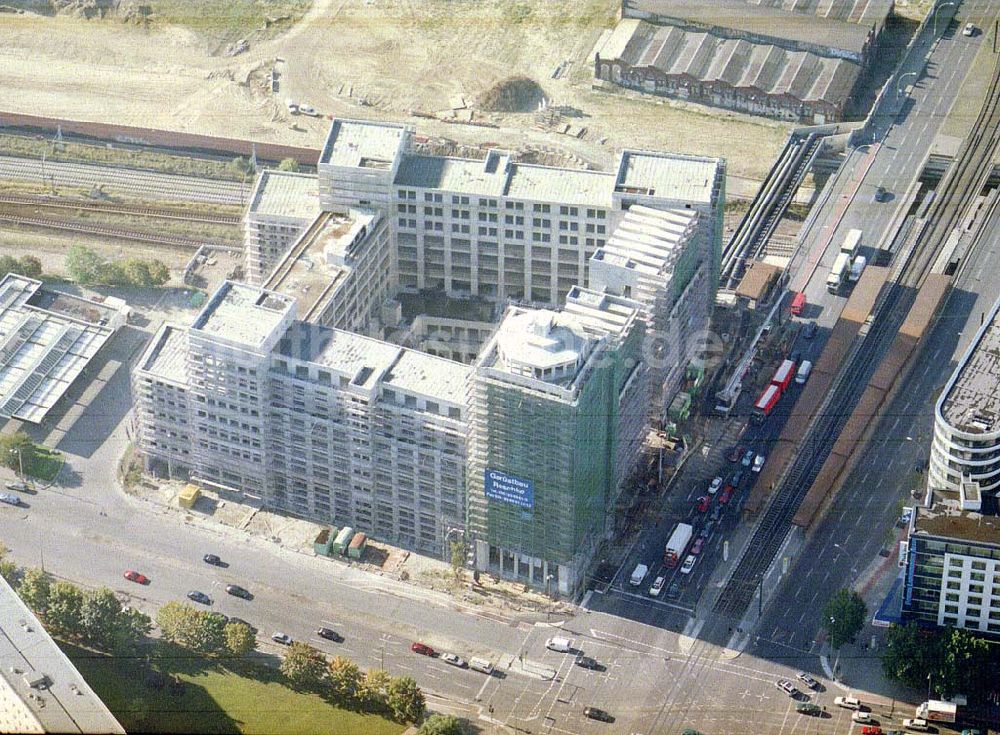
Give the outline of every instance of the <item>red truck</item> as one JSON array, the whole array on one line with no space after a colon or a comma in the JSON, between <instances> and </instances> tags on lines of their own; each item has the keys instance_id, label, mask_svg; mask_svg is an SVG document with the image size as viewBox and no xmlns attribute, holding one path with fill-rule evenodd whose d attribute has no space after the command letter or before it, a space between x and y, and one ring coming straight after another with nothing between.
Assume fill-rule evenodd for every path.
<instances>
[{"instance_id":1,"label":"red truck","mask_svg":"<svg viewBox=\"0 0 1000 735\"><path fill-rule=\"evenodd\" d=\"M791 303L790 310L791 314L795 316L800 316L806 304L806 296L804 292L797 292L795 295Z\"/></svg>"}]
</instances>

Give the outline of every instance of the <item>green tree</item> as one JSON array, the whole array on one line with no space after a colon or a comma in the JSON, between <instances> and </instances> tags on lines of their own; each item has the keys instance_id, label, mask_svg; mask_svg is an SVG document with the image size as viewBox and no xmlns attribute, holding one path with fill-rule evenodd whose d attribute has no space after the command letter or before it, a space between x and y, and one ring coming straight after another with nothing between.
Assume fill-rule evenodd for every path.
<instances>
[{"instance_id":1,"label":"green tree","mask_svg":"<svg viewBox=\"0 0 1000 735\"><path fill-rule=\"evenodd\" d=\"M282 673L293 687L303 689L314 689L324 682L327 674L327 663L325 657L316 649L304 643L294 641L279 666Z\"/></svg>"},{"instance_id":2,"label":"green tree","mask_svg":"<svg viewBox=\"0 0 1000 735\"><path fill-rule=\"evenodd\" d=\"M2 255L0 258L0 277L10 273L20 274L21 265L18 259L9 255Z\"/></svg>"},{"instance_id":3,"label":"green tree","mask_svg":"<svg viewBox=\"0 0 1000 735\"><path fill-rule=\"evenodd\" d=\"M862 598L857 593L847 589L841 589L830 598L823 610L823 626L827 631L831 646L835 649L839 649L846 643L853 642L858 632L862 630L867 614L867 608Z\"/></svg>"},{"instance_id":4,"label":"green tree","mask_svg":"<svg viewBox=\"0 0 1000 735\"><path fill-rule=\"evenodd\" d=\"M113 591L107 588L84 592L81 607L80 619L82 635L96 647L106 651L112 650L119 641L121 634L122 612L122 604Z\"/></svg>"},{"instance_id":5,"label":"green tree","mask_svg":"<svg viewBox=\"0 0 1000 735\"><path fill-rule=\"evenodd\" d=\"M207 654L218 654L225 651L227 641L225 629L227 624L227 619L220 613L200 611L195 610L194 615L190 620L190 626L187 632L187 646L193 650Z\"/></svg>"},{"instance_id":6,"label":"green tree","mask_svg":"<svg viewBox=\"0 0 1000 735\"><path fill-rule=\"evenodd\" d=\"M91 249L81 245L74 245L67 252L65 259L65 265L72 279L81 284L87 285L95 283L101 278L104 263L103 259Z\"/></svg>"},{"instance_id":7,"label":"green tree","mask_svg":"<svg viewBox=\"0 0 1000 735\"><path fill-rule=\"evenodd\" d=\"M372 669L367 671L361 680L357 697L362 704L371 708L383 708L386 704L388 690L392 677L383 669Z\"/></svg>"},{"instance_id":8,"label":"green tree","mask_svg":"<svg viewBox=\"0 0 1000 735\"><path fill-rule=\"evenodd\" d=\"M425 720L418 730L418 735L464 735L464 730L461 720L456 717L451 715L433 714Z\"/></svg>"},{"instance_id":9,"label":"green tree","mask_svg":"<svg viewBox=\"0 0 1000 735\"><path fill-rule=\"evenodd\" d=\"M892 625L886 635L886 645L881 655L882 668L887 677L912 688L920 688L926 684L928 674L934 671L941 656L941 636L935 632L923 630L914 624L909 624L904 626Z\"/></svg>"},{"instance_id":10,"label":"green tree","mask_svg":"<svg viewBox=\"0 0 1000 735\"><path fill-rule=\"evenodd\" d=\"M32 255L25 255L20 258L18 262L19 273L29 278L38 279L43 275L43 271L41 261L36 257Z\"/></svg>"},{"instance_id":11,"label":"green tree","mask_svg":"<svg viewBox=\"0 0 1000 735\"><path fill-rule=\"evenodd\" d=\"M25 571L18 588L18 594L27 606L39 616L44 617L48 608L51 586L51 581L49 575L41 569L32 568Z\"/></svg>"},{"instance_id":12,"label":"green tree","mask_svg":"<svg viewBox=\"0 0 1000 735\"><path fill-rule=\"evenodd\" d=\"M152 629L152 621L150 617L139 610L128 608L121 611L117 627L116 636L113 646L114 652L121 652L131 649L143 638L149 634Z\"/></svg>"},{"instance_id":13,"label":"green tree","mask_svg":"<svg viewBox=\"0 0 1000 735\"><path fill-rule=\"evenodd\" d=\"M170 278L170 271L167 265L159 260L154 259L147 262L148 271L150 279L150 285L155 286L159 286L168 282Z\"/></svg>"},{"instance_id":14,"label":"green tree","mask_svg":"<svg viewBox=\"0 0 1000 735\"><path fill-rule=\"evenodd\" d=\"M147 287L153 284L149 271L148 262L137 258L129 258L124 261L122 265L122 277L123 285L128 285L142 287Z\"/></svg>"},{"instance_id":15,"label":"green tree","mask_svg":"<svg viewBox=\"0 0 1000 735\"><path fill-rule=\"evenodd\" d=\"M2 577L13 587L18 586L19 569L14 562L5 558L10 550L0 541L0 577Z\"/></svg>"},{"instance_id":16,"label":"green tree","mask_svg":"<svg viewBox=\"0 0 1000 735\"><path fill-rule=\"evenodd\" d=\"M66 581L56 581L50 588L46 612L44 617L49 626L64 635L72 637L80 637L83 631L82 626L81 615L83 600L83 592L76 586Z\"/></svg>"},{"instance_id":17,"label":"green tree","mask_svg":"<svg viewBox=\"0 0 1000 735\"><path fill-rule=\"evenodd\" d=\"M299 163L293 158L284 158L279 164L278 168L280 171L293 172L299 172Z\"/></svg>"},{"instance_id":18,"label":"green tree","mask_svg":"<svg viewBox=\"0 0 1000 735\"><path fill-rule=\"evenodd\" d=\"M254 173L254 168L251 162L247 159L241 156L233 159L230 165L236 173L248 175Z\"/></svg>"},{"instance_id":19,"label":"green tree","mask_svg":"<svg viewBox=\"0 0 1000 735\"><path fill-rule=\"evenodd\" d=\"M425 699L423 694L412 677L394 677L389 683L386 694L386 704L394 720L403 723L407 722L418 723L423 717L426 707Z\"/></svg>"},{"instance_id":20,"label":"green tree","mask_svg":"<svg viewBox=\"0 0 1000 735\"><path fill-rule=\"evenodd\" d=\"M329 671L328 677L333 693L342 701L349 701L357 696L362 680L362 674L356 663L346 657L338 656L331 660L328 667Z\"/></svg>"},{"instance_id":21,"label":"green tree","mask_svg":"<svg viewBox=\"0 0 1000 735\"><path fill-rule=\"evenodd\" d=\"M240 623L230 623L225 626L225 633L226 649L232 656L242 657L254 650L256 641L253 632L247 625Z\"/></svg>"},{"instance_id":22,"label":"green tree","mask_svg":"<svg viewBox=\"0 0 1000 735\"><path fill-rule=\"evenodd\" d=\"M24 431L18 431L11 434L0 435L0 465L20 474L22 466L25 474L30 474L36 461L37 451L36 446Z\"/></svg>"},{"instance_id":23,"label":"green tree","mask_svg":"<svg viewBox=\"0 0 1000 735\"><path fill-rule=\"evenodd\" d=\"M941 649L937 674L931 682L941 695L966 694L989 690L987 685L992 679L992 663L996 647L994 643L963 629L954 628L944 634Z\"/></svg>"},{"instance_id":24,"label":"green tree","mask_svg":"<svg viewBox=\"0 0 1000 735\"><path fill-rule=\"evenodd\" d=\"M453 572L457 581L461 581L465 565L466 555L466 551L465 544L460 541L452 541L450 545L450 560Z\"/></svg>"}]
</instances>

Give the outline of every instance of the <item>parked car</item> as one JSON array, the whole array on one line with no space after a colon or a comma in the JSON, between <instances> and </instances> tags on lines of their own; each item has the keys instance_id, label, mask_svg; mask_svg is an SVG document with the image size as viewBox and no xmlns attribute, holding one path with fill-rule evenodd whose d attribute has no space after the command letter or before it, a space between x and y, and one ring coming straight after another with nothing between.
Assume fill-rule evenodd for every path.
<instances>
[{"instance_id":1,"label":"parked car","mask_svg":"<svg viewBox=\"0 0 1000 735\"><path fill-rule=\"evenodd\" d=\"M798 672L796 676L799 680L803 682L806 686L813 690L819 689L819 682L810 675L804 672Z\"/></svg>"},{"instance_id":2,"label":"parked car","mask_svg":"<svg viewBox=\"0 0 1000 735\"><path fill-rule=\"evenodd\" d=\"M413 642L411 645L411 650L412 652L427 656L435 656L435 651L431 646L418 642Z\"/></svg>"},{"instance_id":3,"label":"parked car","mask_svg":"<svg viewBox=\"0 0 1000 735\"><path fill-rule=\"evenodd\" d=\"M292 645L293 640L290 636L284 633L280 632L276 632L270 638L275 642L284 645Z\"/></svg>"},{"instance_id":4,"label":"parked car","mask_svg":"<svg viewBox=\"0 0 1000 735\"><path fill-rule=\"evenodd\" d=\"M794 697L799 694L799 691L792 682L786 679L780 679L775 682L776 687L790 696Z\"/></svg>"},{"instance_id":5,"label":"parked car","mask_svg":"<svg viewBox=\"0 0 1000 735\"><path fill-rule=\"evenodd\" d=\"M442 653L440 656L441 660L449 664L459 668L465 668L469 665L464 659L453 653Z\"/></svg>"},{"instance_id":6,"label":"parked car","mask_svg":"<svg viewBox=\"0 0 1000 735\"><path fill-rule=\"evenodd\" d=\"M556 636L549 638L546 642L546 648L550 650L562 653L567 653L573 651L574 640L564 637Z\"/></svg>"},{"instance_id":7,"label":"parked car","mask_svg":"<svg viewBox=\"0 0 1000 735\"><path fill-rule=\"evenodd\" d=\"M861 735L887 735L883 731L880 726L876 725L866 725L861 728Z\"/></svg>"},{"instance_id":8,"label":"parked car","mask_svg":"<svg viewBox=\"0 0 1000 735\"><path fill-rule=\"evenodd\" d=\"M727 485L719 496L718 501L719 504L724 505L728 503L731 499L734 491L733 487Z\"/></svg>"},{"instance_id":9,"label":"parked car","mask_svg":"<svg viewBox=\"0 0 1000 735\"><path fill-rule=\"evenodd\" d=\"M677 599L680 597L681 591L679 582L674 581L670 584L667 589L666 596L667 599Z\"/></svg>"},{"instance_id":10,"label":"parked car","mask_svg":"<svg viewBox=\"0 0 1000 735\"><path fill-rule=\"evenodd\" d=\"M707 512L711 504L711 496L700 496L696 501L696 505L698 512L704 513Z\"/></svg>"},{"instance_id":11,"label":"parked car","mask_svg":"<svg viewBox=\"0 0 1000 735\"><path fill-rule=\"evenodd\" d=\"M803 338L809 340L813 339L816 335L818 331L818 327L816 323L812 321L806 323L803 329L802 334Z\"/></svg>"},{"instance_id":12,"label":"parked car","mask_svg":"<svg viewBox=\"0 0 1000 735\"><path fill-rule=\"evenodd\" d=\"M658 597L660 594L665 584L666 580L665 576L657 576L649 590L649 595L653 597Z\"/></svg>"},{"instance_id":13,"label":"parked car","mask_svg":"<svg viewBox=\"0 0 1000 735\"><path fill-rule=\"evenodd\" d=\"M214 554L205 554L203 557L203 561L206 563L217 566L222 566L223 563L220 557Z\"/></svg>"},{"instance_id":14,"label":"parked car","mask_svg":"<svg viewBox=\"0 0 1000 735\"><path fill-rule=\"evenodd\" d=\"M713 495L722 487L723 481L723 477L716 476L711 482L707 492L711 495Z\"/></svg>"},{"instance_id":15,"label":"parked car","mask_svg":"<svg viewBox=\"0 0 1000 735\"><path fill-rule=\"evenodd\" d=\"M932 729L927 720L920 718L908 718L903 720L903 724L904 728L911 730L923 732L928 732Z\"/></svg>"},{"instance_id":16,"label":"parked car","mask_svg":"<svg viewBox=\"0 0 1000 735\"><path fill-rule=\"evenodd\" d=\"M485 659L473 657L469 662L469 669L492 676L494 672L494 667L492 663Z\"/></svg>"},{"instance_id":17,"label":"parked car","mask_svg":"<svg viewBox=\"0 0 1000 735\"><path fill-rule=\"evenodd\" d=\"M798 713L805 714L811 716L818 716L822 714L822 710L820 706L810 702L798 702L795 708Z\"/></svg>"},{"instance_id":18,"label":"parked car","mask_svg":"<svg viewBox=\"0 0 1000 735\"><path fill-rule=\"evenodd\" d=\"M596 670L600 669L600 664L596 659L580 654L574 659L574 664L579 667L591 670Z\"/></svg>"},{"instance_id":19,"label":"parked car","mask_svg":"<svg viewBox=\"0 0 1000 735\"><path fill-rule=\"evenodd\" d=\"M705 538L697 537L693 543L689 551L690 554L696 556L700 554L706 542Z\"/></svg>"},{"instance_id":20,"label":"parked car","mask_svg":"<svg viewBox=\"0 0 1000 735\"><path fill-rule=\"evenodd\" d=\"M715 522L709 520L704 525L699 533L699 537L706 540L710 538L714 532L715 528Z\"/></svg>"},{"instance_id":21,"label":"parked car","mask_svg":"<svg viewBox=\"0 0 1000 735\"><path fill-rule=\"evenodd\" d=\"M212 601L210 597L204 593L196 590L187 593L188 598L195 602L206 605L211 605Z\"/></svg>"},{"instance_id":22,"label":"parked car","mask_svg":"<svg viewBox=\"0 0 1000 735\"><path fill-rule=\"evenodd\" d=\"M586 707L584 710L584 715L588 718L604 722L613 722L614 718L607 712L601 709L594 707Z\"/></svg>"},{"instance_id":23,"label":"parked car","mask_svg":"<svg viewBox=\"0 0 1000 735\"><path fill-rule=\"evenodd\" d=\"M741 463L743 467L750 467L753 462L755 454L752 449L747 449L743 456Z\"/></svg>"},{"instance_id":24,"label":"parked car","mask_svg":"<svg viewBox=\"0 0 1000 735\"><path fill-rule=\"evenodd\" d=\"M734 472L730 479L729 484L736 488L738 488L743 480L744 474L742 470L737 470L739 471Z\"/></svg>"},{"instance_id":25,"label":"parked car","mask_svg":"<svg viewBox=\"0 0 1000 735\"><path fill-rule=\"evenodd\" d=\"M717 504L713 506L709 517L712 521L716 521L716 522L720 520L724 510L724 506Z\"/></svg>"},{"instance_id":26,"label":"parked car","mask_svg":"<svg viewBox=\"0 0 1000 735\"><path fill-rule=\"evenodd\" d=\"M301 103L298 107L299 112L304 115L311 116L317 116L318 114L314 107L307 103Z\"/></svg>"},{"instance_id":27,"label":"parked car","mask_svg":"<svg viewBox=\"0 0 1000 735\"><path fill-rule=\"evenodd\" d=\"M686 558L681 568L681 574L690 574L697 561L697 557L689 554Z\"/></svg>"},{"instance_id":28,"label":"parked car","mask_svg":"<svg viewBox=\"0 0 1000 735\"><path fill-rule=\"evenodd\" d=\"M134 570L127 570L123 573L123 577L127 580L144 585L149 584L149 579L144 575Z\"/></svg>"},{"instance_id":29,"label":"parked car","mask_svg":"<svg viewBox=\"0 0 1000 735\"><path fill-rule=\"evenodd\" d=\"M873 722L872 714L866 711L858 710L853 712L851 718L853 722L865 724L869 724Z\"/></svg>"},{"instance_id":30,"label":"parked car","mask_svg":"<svg viewBox=\"0 0 1000 735\"><path fill-rule=\"evenodd\" d=\"M29 485L27 483L19 481L17 482L6 483L6 488L13 491L31 494L35 494L36 491Z\"/></svg>"},{"instance_id":31,"label":"parked car","mask_svg":"<svg viewBox=\"0 0 1000 735\"><path fill-rule=\"evenodd\" d=\"M21 502L20 498L16 495L7 493L0 493L0 502L2 502L14 506L20 506Z\"/></svg>"},{"instance_id":32,"label":"parked car","mask_svg":"<svg viewBox=\"0 0 1000 735\"><path fill-rule=\"evenodd\" d=\"M963 30L963 35L967 37L971 37L975 34L977 29L974 23L968 22L965 26Z\"/></svg>"},{"instance_id":33,"label":"parked car","mask_svg":"<svg viewBox=\"0 0 1000 735\"><path fill-rule=\"evenodd\" d=\"M286 108L290 114L298 114L299 110L299 106L293 99L289 98L290 99L286 99Z\"/></svg>"},{"instance_id":34,"label":"parked car","mask_svg":"<svg viewBox=\"0 0 1000 735\"><path fill-rule=\"evenodd\" d=\"M248 600L253 600L253 593L238 585L231 584L226 586L226 592L231 595Z\"/></svg>"},{"instance_id":35,"label":"parked car","mask_svg":"<svg viewBox=\"0 0 1000 735\"><path fill-rule=\"evenodd\" d=\"M727 456L728 461L734 463L738 462L745 451L745 447L742 445L734 445L730 450Z\"/></svg>"},{"instance_id":36,"label":"parked car","mask_svg":"<svg viewBox=\"0 0 1000 735\"><path fill-rule=\"evenodd\" d=\"M861 703L859 699L852 697L837 696L834 700L835 705L846 709L857 710L861 709Z\"/></svg>"},{"instance_id":37,"label":"parked car","mask_svg":"<svg viewBox=\"0 0 1000 735\"><path fill-rule=\"evenodd\" d=\"M758 474L762 469L766 461L766 456L762 454L757 454L753 462L752 471Z\"/></svg>"},{"instance_id":38,"label":"parked car","mask_svg":"<svg viewBox=\"0 0 1000 735\"><path fill-rule=\"evenodd\" d=\"M343 642L344 638L337 632L331 629L325 627L321 627L316 632L317 636L329 640L336 642Z\"/></svg>"}]
</instances>

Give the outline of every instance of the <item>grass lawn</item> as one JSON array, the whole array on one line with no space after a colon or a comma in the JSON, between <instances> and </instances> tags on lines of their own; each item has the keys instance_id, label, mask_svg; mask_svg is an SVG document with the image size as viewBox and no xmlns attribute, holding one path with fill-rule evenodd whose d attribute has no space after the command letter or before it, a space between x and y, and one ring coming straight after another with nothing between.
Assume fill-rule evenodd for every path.
<instances>
[{"instance_id":1,"label":"grass lawn","mask_svg":"<svg viewBox=\"0 0 1000 735\"><path fill-rule=\"evenodd\" d=\"M385 735L399 735L406 727L375 715L361 714L338 708L316 694L295 691L284 685L278 672L239 661L222 663L194 656L184 649L158 641L151 650L152 668L167 676L177 676L185 685L182 693L174 693L169 685L156 690L145 685L148 669L143 659L108 657L60 641L60 646L127 731L174 733L235 733L307 735L311 733Z\"/></svg>"},{"instance_id":2,"label":"grass lawn","mask_svg":"<svg viewBox=\"0 0 1000 735\"><path fill-rule=\"evenodd\" d=\"M46 482L51 482L59 471L64 463L64 459L60 453L39 445L35 447L35 455L30 472L31 476Z\"/></svg>"}]
</instances>

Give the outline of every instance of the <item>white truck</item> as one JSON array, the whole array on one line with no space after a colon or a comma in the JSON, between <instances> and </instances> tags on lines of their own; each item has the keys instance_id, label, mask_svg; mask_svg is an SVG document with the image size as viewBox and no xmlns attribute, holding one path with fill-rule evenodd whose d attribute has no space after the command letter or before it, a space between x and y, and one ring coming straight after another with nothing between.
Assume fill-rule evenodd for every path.
<instances>
[{"instance_id":1,"label":"white truck","mask_svg":"<svg viewBox=\"0 0 1000 735\"><path fill-rule=\"evenodd\" d=\"M860 256L855 257L850 269L849 281L853 283L859 280L867 264L867 260L864 256Z\"/></svg>"},{"instance_id":2,"label":"white truck","mask_svg":"<svg viewBox=\"0 0 1000 735\"><path fill-rule=\"evenodd\" d=\"M955 723L957 719L957 714L958 706L955 702L938 700L929 700L920 704L916 710L916 718L925 720L929 722L934 722Z\"/></svg>"},{"instance_id":3,"label":"white truck","mask_svg":"<svg viewBox=\"0 0 1000 735\"><path fill-rule=\"evenodd\" d=\"M671 568L675 568L683 556L693 535L693 528L690 524L684 523L678 523L666 545L664 557L664 563Z\"/></svg>"},{"instance_id":4,"label":"white truck","mask_svg":"<svg viewBox=\"0 0 1000 735\"><path fill-rule=\"evenodd\" d=\"M837 293L844 281L844 277L850 265L850 259L848 253L842 252L837 255L827 279L827 288L830 293Z\"/></svg>"}]
</instances>

